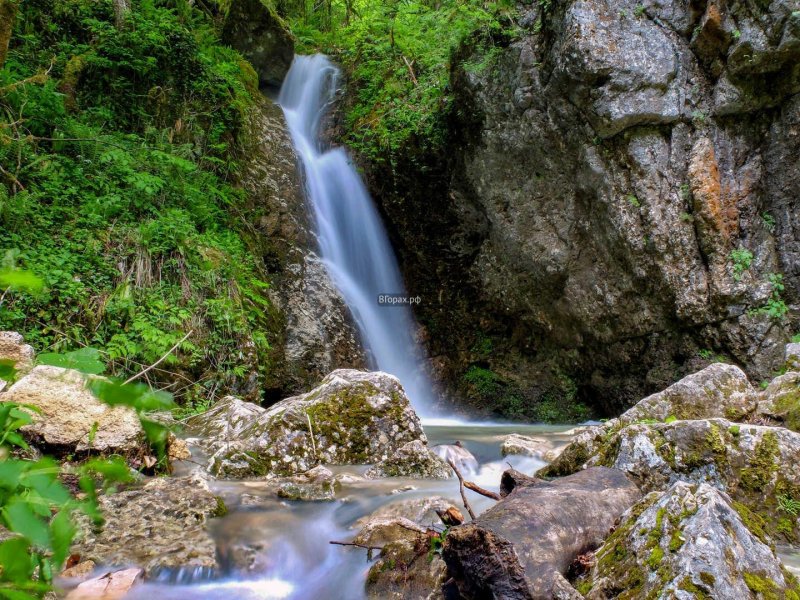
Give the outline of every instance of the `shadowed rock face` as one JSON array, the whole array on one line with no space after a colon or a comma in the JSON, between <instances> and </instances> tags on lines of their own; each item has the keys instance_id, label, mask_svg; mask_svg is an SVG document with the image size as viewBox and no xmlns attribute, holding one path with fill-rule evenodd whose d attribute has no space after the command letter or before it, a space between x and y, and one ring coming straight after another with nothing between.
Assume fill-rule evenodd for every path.
<instances>
[{"instance_id":1,"label":"shadowed rock face","mask_svg":"<svg viewBox=\"0 0 800 600\"><path fill-rule=\"evenodd\" d=\"M294 58L294 41L286 25L272 8L261 0L232 0L230 8L226 17L222 37L224 42L240 52L252 64L258 75L261 86L279 88Z\"/></svg>"},{"instance_id":2,"label":"shadowed rock face","mask_svg":"<svg viewBox=\"0 0 800 600\"><path fill-rule=\"evenodd\" d=\"M800 194L800 32L798 2L781 0L750 9L742 4L591 0L534 5L518 20L526 33L507 47L482 71L455 66L452 76L453 104L449 169L437 186L418 191L400 174L393 185L378 185L378 194L403 256L412 290L425 299L418 309L439 374L485 405L487 397L501 410L510 410L495 389L473 385L464 377L471 365L493 370L511 395L531 406L543 398L570 395L569 375L579 394L610 415L703 364L698 352L708 348L731 357L759 381L777 365L786 335L784 324L759 311L770 298L769 273L784 274L783 300L792 305L800 292L800 230L796 216ZM731 252L743 247L754 256L750 265L735 271ZM470 48L460 56L469 63Z\"/></svg>"},{"instance_id":3,"label":"shadowed rock face","mask_svg":"<svg viewBox=\"0 0 800 600\"><path fill-rule=\"evenodd\" d=\"M452 528L445 539L443 558L461 593L465 598L502 598L506 600L551 598L556 573L564 574L577 555L599 546L609 533L618 518L641 497L638 488L619 471L598 467L550 482L535 480L520 483L510 494L471 523Z\"/></svg>"}]
</instances>

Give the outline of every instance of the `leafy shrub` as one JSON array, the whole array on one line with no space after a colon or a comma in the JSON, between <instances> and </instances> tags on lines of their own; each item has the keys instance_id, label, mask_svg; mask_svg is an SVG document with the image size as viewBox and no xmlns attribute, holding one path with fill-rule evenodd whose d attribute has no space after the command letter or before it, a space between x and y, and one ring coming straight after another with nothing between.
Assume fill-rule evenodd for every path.
<instances>
[{"instance_id":1,"label":"leafy shrub","mask_svg":"<svg viewBox=\"0 0 800 600\"><path fill-rule=\"evenodd\" d=\"M218 43L218 7L207 3L191 4L181 0L141 0L134 2L125 28L115 28L111 3L82 0L33 0L21 4L9 57L0 78L0 124L0 255L7 254L3 267L19 267L42 275L40 290L17 294L0 304L0 329L19 330L33 346L61 352L87 346L99 348L112 374L126 375L157 359L189 330L195 333L151 375L186 398L228 388L249 375L254 363L268 364L265 268L248 244L248 224L241 217L246 197L230 183L239 168L238 156L244 139L243 123L258 91L254 73L240 55ZM179 371L200 383L181 387L167 370ZM243 364L243 345L260 359ZM0 270L0 295L5 288Z\"/></svg>"},{"instance_id":2,"label":"leafy shrub","mask_svg":"<svg viewBox=\"0 0 800 600\"><path fill-rule=\"evenodd\" d=\"M750 268L753 260L753 255L749 250L742 248L737 248L739 249L732 250L730 254L730 258L733 263L733 276L735 281L740 281L745 271Z\"/></svg>"}]
</instances>

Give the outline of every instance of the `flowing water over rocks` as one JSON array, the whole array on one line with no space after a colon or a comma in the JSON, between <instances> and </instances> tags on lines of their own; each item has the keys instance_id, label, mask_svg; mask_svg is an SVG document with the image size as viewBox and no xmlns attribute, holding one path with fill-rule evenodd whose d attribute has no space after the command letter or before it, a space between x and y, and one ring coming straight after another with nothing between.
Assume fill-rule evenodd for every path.
<instances>
[{"instance_id":1,"label":"flowing water over rocks","mask_svg":"<svg viewBox=\"0 0 800 600\"><path fill-rule=\"evenodd\" d=\"M330 468L341 483L334 502L289 501L275 496L273 485L267 481L210 481L211 491L222 498L230 512L211 523L223 573L218 580L201 581L191 585L148 583L134 589L128 599L141 600L157 597L165 600L236 599L246 600L297 599L356 600L366 597L365 582L373 561L367 561L366 550L329 545L330 540L351 541L370 516L410 518L423 527L440 523L432 509L438 505L430 498L462 509L456 477L444 480L397 477L374 480L364 479L367 466L341 466ZM517 425L459 426L427 426L426 433L431 445L450 444L457 440L474 456L480 467L470 479L490 490L498 492L501 473L508 468L507 461L523 472L531 473L546 463L533 457L502 455L500 446L508 434L515 433L549 441L555 448L568 443L567 427ZM477 513L493 505L492 500L470 493L470 502Z\"/></svg>"},{"instance_id":2,"label":"flowing water over rocks","mask_svg":"<svg viewBox=\"0 0 800 600\"><path fill-rule=\"evenodd\" d=\"M283 85L279 100L283 108L296 150L301 160L308 198L315 217L316 231L323 260L355 319L372 367L398 376L420 415L432 412L432 386L427 377L421 349L414 338L415 323L408 304L381 304L378 298L387 297L403 300L407 297L396 259L377 211L360 176L343 148L324 149L320 134L320 124L336 95L339 71L324 55L296 57Z\"/></svg>"}]
</instances>

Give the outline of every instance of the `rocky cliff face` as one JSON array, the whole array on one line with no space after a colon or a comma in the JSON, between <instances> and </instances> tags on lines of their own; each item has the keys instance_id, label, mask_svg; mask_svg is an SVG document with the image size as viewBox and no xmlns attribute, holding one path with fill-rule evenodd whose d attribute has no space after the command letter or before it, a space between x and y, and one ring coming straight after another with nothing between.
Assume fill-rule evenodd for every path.
<instances>
[{"instance_id":1,"label":"rocky cliff face","mask_svg":"<svg viewBox=\"0 0 800 600\"><path fill-rule=\"evenodd\" d=\"M271 101L265 100L251 114L249 125L250 146L241 179L251 205L246 216L252 225L253 245L260 249L271 285L269 309L273 324L269 339L273 347L271 364L265 365L267 381L264 396L267 401L276 401L312 387L333 369L344 367L362 367L364 362L357 336L349 312L316 253L316 246L308 219L295 156L281 109Z\"/></svg>"},{"instance_id":2,"label":"rocky cliff face","mask_svg":"<svg viewBox=\"0 0 800 600\"><path fill-rule=\"evenodd\" d=\"M519 24L523 32L486 62L465 49L454 67L451 154L445 183L424 194L409 188L379 197L405 261L410 288L426 300L419 309L441 377L482 403L488 396L495 409L543 416L530 407L564 405L578 398L609 414L666 385L718 353L730 357L760 381L779 363L800 291L800 2L632 1L579 0L540 3L522 8Z\"/></svg>"}]
</instances>

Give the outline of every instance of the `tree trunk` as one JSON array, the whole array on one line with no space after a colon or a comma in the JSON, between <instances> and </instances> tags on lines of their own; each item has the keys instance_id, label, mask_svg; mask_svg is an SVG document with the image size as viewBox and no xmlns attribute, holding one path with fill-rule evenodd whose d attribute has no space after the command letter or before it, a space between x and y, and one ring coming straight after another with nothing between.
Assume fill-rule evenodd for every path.
<instances>
[{"instance_id":1,"label":"tree trunk","mask_svg":"<svg viewBox=\"0 0 800 600\"><path fill-rule=\"evenodd\" d=\"M113 4L115 17L115 24L117 29L121 29L124 25L129 12L130 12L130 4L129 0L113 0Z\"/></svg>"},{"instance_id":2,"label":"tree trunk","mask_svg":"<svg viewBox=\"0 0 800 600\"><path fill-rule=\"evenodd\" d=\"M2 68L5 62L13 29L15 19L18 8L18 0L0 0L0 68Z\"/></svg>"},{"instance_id":3,"label":"tree trunk","mask_svg":"<svg viewBox=\"0 0 800 600\"><path fill-rule=\"evenodd\" d=\"M504 475L505 488L514 487L505 498L479 516L475 521L449 529L442 553L454 586L464 598L502 598L506 600L541 600L553 598L553 587L578 556L597 547L609 533L617 518L641 497L640 490L620 471L598 466L551 482L525 477L513 471Z\"/></svg>"}]
</instances>

